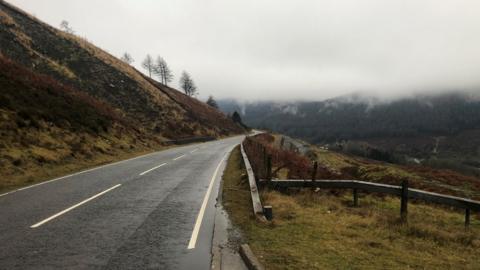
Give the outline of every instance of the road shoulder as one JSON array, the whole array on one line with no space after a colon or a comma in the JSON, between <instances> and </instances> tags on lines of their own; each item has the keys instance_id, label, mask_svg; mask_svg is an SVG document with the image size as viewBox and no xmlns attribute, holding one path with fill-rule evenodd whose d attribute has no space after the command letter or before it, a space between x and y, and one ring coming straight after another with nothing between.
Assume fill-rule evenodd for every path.
<instances>
[{"instance_id":1,"label":"road shoulder","mask_svg":"<svg viewBox=\"0 0 480 270\"><path fill-rule=\"evenodd\" d=\"M245 265L238 251L241 243L242 236L239 230L233 226L228 214L226 210L223 206L224 175L222 175L222 180L220 184L216 205L214 230L212 242L212 269L221 269L244 270L248 269ZM231 155L233 155L236 150L238 151L238 145L231 153L228 159L224 174L229 166Z\"/></svg>"}]
</instances>

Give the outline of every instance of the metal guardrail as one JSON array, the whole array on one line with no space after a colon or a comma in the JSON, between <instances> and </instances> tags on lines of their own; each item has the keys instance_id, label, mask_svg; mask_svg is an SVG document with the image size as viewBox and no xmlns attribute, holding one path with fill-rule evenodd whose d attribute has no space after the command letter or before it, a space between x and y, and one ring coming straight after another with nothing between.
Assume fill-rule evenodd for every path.
<instances>
[{"instance_id":1,"label":"metal guardrail","mask_svg":"<svg viewBox=\"0 0 480 270\"><path fill-rule=\"evenodd\" d=\"M390 185L356 180L259 180L263 183L267 183L273 187L281 188L296 187L334 188L345 189L353 189L354 205L358 205L358 190L362 190L370 192L382 193L401 197L403 207L406 209L401 210L403 217L407 211L406 206L408 199L414 199L458 208L465 209L465 225L468 226L470 222L470 212L471 210L480 212L480 201L472 200L465 198L447 195L410 188L408 188L408 181L401 186Z\"/></svg>"},{"instance_id":2,"label":"metal guardrail","mask_svg":"<svg viewBox=\"0 0 480 270\"><path fill-rule=\"evenodd\" d=\"M214 140L217 138L210 136L205 136L201 137L194 137L184 138L173 140L165 141L161 142L166 145L179 145L191 143L200 142L205 142Z\"/></svg>"},{"instance_id":3,"label":"metal guardrail","mask_svg":"<svg viewBox=\"0 0 480 270\"><path fill-rule=\"evenodd\" d=\"M253 170L244 149L243 143L241 143L241 152L247 172L250 188L254 214L262 220L266 220L263 210L263 206L262 206L259 194L258 189L253 171Z\"/></svg>"}]
</instances>

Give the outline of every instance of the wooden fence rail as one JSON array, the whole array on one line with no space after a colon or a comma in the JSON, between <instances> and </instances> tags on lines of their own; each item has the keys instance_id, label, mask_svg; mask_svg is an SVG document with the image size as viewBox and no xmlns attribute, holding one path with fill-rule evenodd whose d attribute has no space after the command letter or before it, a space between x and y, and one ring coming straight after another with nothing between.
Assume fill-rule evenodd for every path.
<instances>
[{"instance_id":1,"label":"wooden fence rail","mask_svg":"<svg viewBox=\"0 0 480 270\"><path fill-rule=\"evenodd\" d=\"M248 170L254 175L250 178L262 179L258 181L260 185L266 185L276 188L285 188L294 187L299 188L306 187L340 189L351 189L353 194L353 205L358 207L358 191L363 190L369 192L382 193L401 197L401 203L400 211L401 219L404 223L407 219L408 200L412 199L449 206L465 210L465 227L468 227L470 223L470 211L480 212L480 202L465 198L447 195L410 188L408 186L408 181L403 181L401 186L390 185L356 180L316 180L318 167L318 163L314 162L311 167L311 179L305 180L298 179L280 180L272 180L272 155L265 152L266 148L257 142L248 141L248 137L244 142L251 142L252 158L256 159L250 164L256 168ZM248 158L242 143L242 153L249 166ZM261 153L263 158L258 158Z\"/></svg>"},{"instance_id":2,"label":"wooden fence rail","mask_svg":"<svg viewBox=\"0 0 480 270\"><path fill-rule=\"evenodd\" d=\"M262 183L266 183L272 187L280 188L297 187L303 187L352 189L354 205L358 205L358 190L362 190L372 192L388 194L401 197L402 201L402 211L401 209L402 218L406 219L407 208L407 202L409 198L458 208L465 209L465 226L468 226L470 222L470 210L480 212L480 201L476 201L464 198L430 192L412 188L408 188L408 182L406 182L401 186L390 185L356 180L261 180Z\"/></svg>"}]
</instances>

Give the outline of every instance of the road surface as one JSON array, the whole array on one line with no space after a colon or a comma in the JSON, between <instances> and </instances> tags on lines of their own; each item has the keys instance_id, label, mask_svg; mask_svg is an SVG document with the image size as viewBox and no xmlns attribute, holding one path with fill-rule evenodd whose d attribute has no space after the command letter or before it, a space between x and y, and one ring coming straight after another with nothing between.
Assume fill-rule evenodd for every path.
<instances>
[{"instance_id":1,"label":"road surface","mask_svg":"<svg viewBox=\"0 0 480 270\"><path fill-rule=\"evenodd\" d=\"M175 148L104 166L33 186L0 196L0 269L210 269L212 236L216 201L220 179L224 168L228 152L242 140L243 136Z\"/></svg>"}]
</instances>

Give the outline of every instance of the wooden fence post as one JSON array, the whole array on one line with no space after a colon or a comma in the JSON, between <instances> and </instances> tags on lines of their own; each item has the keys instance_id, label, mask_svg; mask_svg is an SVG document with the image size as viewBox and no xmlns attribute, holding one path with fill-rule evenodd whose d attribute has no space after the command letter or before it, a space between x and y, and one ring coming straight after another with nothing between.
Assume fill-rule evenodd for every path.
<instances>
[{"instance_id":1,"label":"wooden fence post","mask_svg":"<svg viewBox=\"0 0 480 270\"><path fill-rule=\"evenodd\" d=\"M272 178L272 159L271 155L268 155L267 160L267 179L269 182Z\"/></svg>"},{"instance_id":2,"label":"wooden fence post","mask_svg":"<svg viewBox=\"0 0 480 270\"><path fill-rule=\"evenodd\" d=\"M317 171L318 167L318 164L316 160L313 164L312 178L312 182L315 182L316 178Z\"/></svg>"},{"instance_id":3,"label":"wooden fence post","mask_svg":"<svg viewBox=\"0 0 480 270\"><path fill-rule=\"evenodd\" d=\"M465 227L467 230L470 224L470 210L471 209L467 208L465 210Z\"/></svg>"},{"instance_id":4,"label":"wooden fence post","mask_svg":"<svg viewBox=\"0 0 480 270\"><path fill-rule=\"evenodd\" d=\"M267 164L267 156L266 147L264 146L262 147L263 151L263 162L264 172L266 176L267 174L267 169L268 171Z\"/></svg>"},{"instance_id":5,"label":"wooden fence post","mask_svg":"<svg viewBox=\"0 0 480 270\"><path fill-rule=\"evenodd\" d=\"M354 207L358 207L358 191L355 187L353 190L353 203Z\"/></svg>"},{"instance_id":6,"label":"wooden fence post","mask_svg":"<svg viewBox=\"0 0 480 270\"><path fill-rule=\"evenodd\" d=\"M405 181L402 181L401 200L401 220L404 224L405 223L407 222L408 208L408 180L403 180Z\"/></svg>"}]
</instances>

